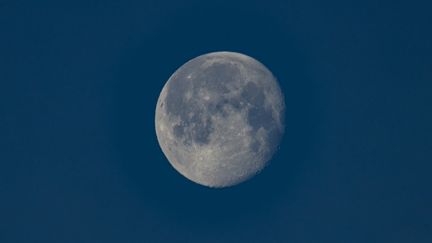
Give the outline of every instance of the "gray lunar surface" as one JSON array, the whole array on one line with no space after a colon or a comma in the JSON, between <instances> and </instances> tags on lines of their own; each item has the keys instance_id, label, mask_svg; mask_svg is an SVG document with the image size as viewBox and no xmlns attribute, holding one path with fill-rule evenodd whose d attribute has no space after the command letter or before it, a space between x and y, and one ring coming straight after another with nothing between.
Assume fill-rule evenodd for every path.
<instances>
[{"instance_id":1,"label":"gray lunar surface","mask_svg":"<svg viewBox=\"0 0 432 243\"><path fill-rule=\"evenodd\" d=\"M199 184L211 187L226 187L238 184L252 177L261 171L269 162L280 143L284 130L284 101L282 93L276 79L266 67L255 59L239 53L229 52L215 52L196 57L183 65L171 76L163 88L159 97L156 108L155 125L157 137L163 152L173 167L185 177Z\"/></svg>"}]
</instances>

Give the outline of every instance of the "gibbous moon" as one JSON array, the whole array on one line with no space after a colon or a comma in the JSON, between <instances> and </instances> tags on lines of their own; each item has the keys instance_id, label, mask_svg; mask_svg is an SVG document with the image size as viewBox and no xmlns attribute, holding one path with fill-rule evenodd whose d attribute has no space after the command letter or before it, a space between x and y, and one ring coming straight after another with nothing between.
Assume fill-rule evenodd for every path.
<instances>
[{"instance_id":1,"label":"gibbous moon","mask_svg":"<svg viewBox=\"0 0 432 243\"><path fill-rule=\"evenodd\" d=\"M262 170L269 162L280 143L284 130L284 98L276 78L272 74L263 64L248 56L233 52L215 52L196 57L183 65L171 76L161 91L156 108L155 127L158 140L163 152L173 167L184 176L192 181L205 186L218 188L236 185L251 178Z\"/></svg>"}]
</instances>

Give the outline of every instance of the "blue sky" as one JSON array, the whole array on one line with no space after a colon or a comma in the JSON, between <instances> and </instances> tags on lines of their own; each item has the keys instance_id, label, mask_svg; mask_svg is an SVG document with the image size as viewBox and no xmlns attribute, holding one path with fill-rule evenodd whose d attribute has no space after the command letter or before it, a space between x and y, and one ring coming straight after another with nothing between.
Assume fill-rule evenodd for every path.
<instances>
[{"instance_id":1,"label":"blue sky","mask_svg":"<svg viewBox=\"0 0 432 243\"><path fill-rule=\"evenodd\" d=\"M432 180L430 176L432 156L432 57L431 4L426 1L255 1L219 1L215 3L199 1L107 1L75 1L71 3L52 1L0 1L0 242L318 242L432 242ZM219 190L209 189L186 180L171 167L158 146L154 129L154 112L159 92L171 74L186 61L201 54L221 50L242 52L263 62L277 77L285 95L286 109L286 134L272 164L257 177L236 187Z\"/></svg>"}]
</instances>

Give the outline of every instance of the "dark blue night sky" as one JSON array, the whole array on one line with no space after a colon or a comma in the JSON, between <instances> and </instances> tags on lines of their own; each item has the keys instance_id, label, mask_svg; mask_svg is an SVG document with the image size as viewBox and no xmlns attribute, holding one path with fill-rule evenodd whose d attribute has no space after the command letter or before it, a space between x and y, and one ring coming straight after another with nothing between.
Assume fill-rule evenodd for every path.
<instances>
[{"instance_id":1,"label":"dark blue night sky","mask_svg":"<svg viewBox=\"0 0 432 243\"><path fill-rule=\"evenodd\" d=\"M372 242L431 243L432 238L432 5L427 1L344 1L340 0L230 1L50 1L0 0L0 243L193 242L300 242L359 243ZM263 62L278 78L285 95L286 109L286 134L272 164L257 177L236 187L216 190L207 188L186 180L172 168L159 148L154 130L154 113L159 92L171 74L186 61L201 54L221 50L242 52Z\"/></svg>"}]
</instances>

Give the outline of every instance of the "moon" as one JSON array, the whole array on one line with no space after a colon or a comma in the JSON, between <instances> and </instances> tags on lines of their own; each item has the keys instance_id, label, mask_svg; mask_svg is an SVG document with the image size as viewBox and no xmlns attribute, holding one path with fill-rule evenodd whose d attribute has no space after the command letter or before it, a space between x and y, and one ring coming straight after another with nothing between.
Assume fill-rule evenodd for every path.
<instances>
[{"instance_id":1,"label":"moon","mask_svg":"<svg viewBox=\"0 0 432 243\"><path fill-rule=\"evenodd\" d=\"M270 71L262 64L253 58L246 55L234 52L214 52L199 56L187 62L175 71L163 87L157 102L155 120L156 135L161 149L172 166L182 175L192 181L205 186L216 188L234 186L251 178L256 175L266 167L279 146L284 130L284 113L285 105L282 92L276 79Z\"/></svg>"}]
</instances>

